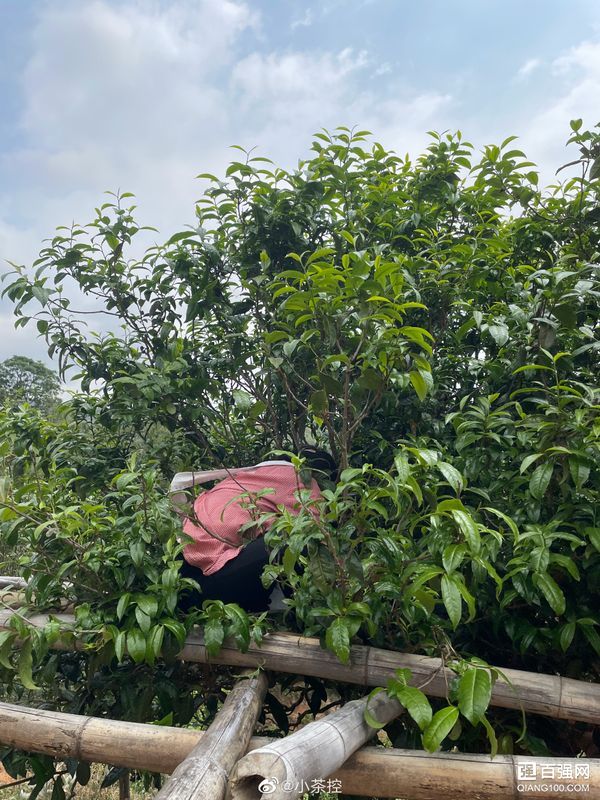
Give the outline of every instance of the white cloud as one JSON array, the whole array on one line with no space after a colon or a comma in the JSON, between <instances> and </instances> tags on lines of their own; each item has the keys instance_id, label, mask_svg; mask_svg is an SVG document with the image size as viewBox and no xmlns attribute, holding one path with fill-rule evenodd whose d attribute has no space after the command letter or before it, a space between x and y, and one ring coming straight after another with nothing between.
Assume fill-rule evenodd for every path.
<instances>
[{"instance_id":1,"label":"white cloud","mask_svg":"<svg viewBox=\"0 0 600 800\"><path fill-rule=\"evenodd\" d=\"M32 54L22 80L24 110L19 126L24 140L21 149L4 157L2 165L14 181L9 204L22 220L21 230L36 229L38 237L51 234L55 225L87 217L101 200L103 190L120 188L133 191L139 196L146 223L157 223L167 230L193 217L193 201L199 192L194 175L208 164L215 168L228 160L222 144L230 128L230 106L217 77L235 61L240 35L257 25L257 16L246 3L233 0L178 0L165 6L154 3L123 2L115 7L104 0L80 3L48 4L39 15L32 37ZM11 239L0 243L2 255L11 247ZM9 199L0 195L0 216Z\"/></svg>"},{"instance_id":2,"label":"white cloud","mask_svg":"<svg viewBox=\"0 0 600 800\"><path fill-rule=\"evenodd\" d=\"M539 58L531 58L526 61L519 69L517 73L517 78L522 79L527 77L541 66L542 62Z\"/></svg>"},{"instance_id":3,"label":"white cloud","mask_svg":"<svg viewBox=\"0 0 600 800\"><path fill-rule=\"evenodd\" d=\"M381 97L379 81L374 80L371 71L373 63L367 52L345 49L336 54L326 53L315 54L301 51L265 54L254 52L237 64L232 73L232 84L240 97L239 106L248 116L244 146L257 146L259 151L288 166L304 154L311 134L323 127L328 128L341 124L349 126L355 125L371 130L384 145L406 152L422 145L426 139L425 131L432 125L443 128L450 127L451 95L432 92L416 93L396 79L390 81L390 97Z\"/></svg>"},{"instance_id":4,"label":"white cloud","mask_svg":"<svg viewBox=\"0 0 600 800\"><path fill-rule=\"evenodd\" d=\"M376 68L373 74L376 77L381 76L392 73L392 67L388 62L384 62Z\"/></svg>"},{"instance_id":5,"label":"white cloud","mask_svg":"<svg viewBox=\"0 0 600 800\"><path fill-rule=\"evenodd\" d=\"M600 109L597 101L600 96L600 41L586 41L568 51L551 62L554 79L552 93L547 97L543 108L530 114L530 120L525 127L522 138L526 150L535 155L535 160L539 163L546 178L551 179L556 169L564 163L576 157L577 153L574 149L566 151L564 145L570 134L569 121L575 118L583 118L585 126L591 128L600 121Z\"/></svg>"},{"instance_id":6,"label":"white cloud","mask_svg":"<svg viewBox=\"0 0 600 800\"><path fill-rule=\"evenodd\" d=\"M143 150L161 144L180 145L200 117L221 123L221 95L213 86L213 76L234 58L233 45L241 31L253 24L254 18L246 5L228 0L172 3L162 10L151 11L152 6L128 3L112 6L102 0L94 0L90 3L55 5L43 14L34 35L34 54L25 72L24 83L26 106L23 122L25 132L34 136L37 146L62 149L77 147L80 142L101 144L117 140Z\"/></svg>"},{"instance_id":7,"label":"white cloud","mask_svg":"<svg viewBox=\"0 0 600 800\"><path fill-rule=\"evenodd\" d=\"M291 25L292 30L293 30L299 27L308 27L312 25L314 20L313 10L309 7L306 10L303 16L293 21Z\"/></svg>"},{"instance_id":8,"label":"white cloud","mask_svg":"<svg viewBox=\"0 0 600 800\"><path fill-rule=\"evenodd\" d=\"M386 82L387 97L381 97L381 84L372 74L378 64L365 50L259 52L257 34L261 22L250 3L240 0L173 0L167 4L126 0L113 5L105 0L69 1L41 6L32 38L32 49L22 84L21 148L0 158L8 179L0 192L0 258L29 264L57 225L90 220L106 189L136 192L141 222L161 228L151 239L161 240L193 219L195 202L202 189L194 177L199 171L221 172L232 156L226 145L237 143L257 149L288 167L307 154L311 134L320 128L354 124L373 130L381 142L403 153L423 145L427 127L449 128L453 98L433 91L419 94L390 73ZM0 333L8 356L20 350L38 358L44 347L31 329L14 335L9 314L0 318Z\"/></svg>"},{"instance_id":9,"label":"white cloud","mask_svg":"<svg viewBox=\"0 0 600 800\"><path fill-rule=\"evenodd\" d=\"M266 55L256 52L245 58L236 65L232 73L233 84L241 93L243 102L248 105L260 99L262 103L270 103L270 114L277 115L281 113L280 103L296 103L309 104L314 100L321 100L325 95L335 104L340 101L339 93L344 93L350 89L348 78L369 63L366 51L355 52L350 49L345 49L334 55L327 52L317 55L306 52L292 52L285 54L271 53ZM334 91L339 94L332 95Z\"/></svg>"}]
</instances>

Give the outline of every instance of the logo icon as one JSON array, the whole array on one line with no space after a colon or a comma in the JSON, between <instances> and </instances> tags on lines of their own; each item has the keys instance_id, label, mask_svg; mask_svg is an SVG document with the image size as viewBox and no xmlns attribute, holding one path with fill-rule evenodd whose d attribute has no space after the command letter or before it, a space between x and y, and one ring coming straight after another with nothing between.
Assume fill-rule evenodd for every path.
<instances>
[{"instance_id":1,"label":"logo icon","mask_svg":"<svg viewBox=\"0 0 600 800\"><path fill-rule=\"evenodd\" d=\"M270 794L276 791L278 783L278 779L273 777L274 778L266 778L261 781L258 786L258 791L266 795Z\"/></svg>"}]
</instances>

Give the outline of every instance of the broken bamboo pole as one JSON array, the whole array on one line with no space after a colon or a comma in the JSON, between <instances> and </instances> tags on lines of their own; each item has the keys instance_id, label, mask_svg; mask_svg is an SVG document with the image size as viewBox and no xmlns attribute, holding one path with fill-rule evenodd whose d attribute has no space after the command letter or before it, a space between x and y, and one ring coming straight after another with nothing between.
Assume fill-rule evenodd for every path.
<instances>
[{"instance_id":1,"label":"broken bamboo pole","mask_svg":"<svg viewBox=\"0 0 600 800\"><path fill-rule=\"evenodd\" d=\"M525 787L519 782L518 766L527 764L540 779L542 772L559 764L564 772L570 771L574 778L570 783L580 787L570 792L552 791L554 800L566 800L573 797L573 791L583 791L588 800L600 800L600 759L541 758L504 755L498 756L446 753L430 754L426 752L367 746L355 752L330 778L344 794L422 800L441 797L445 800L525 798L531 795L533 781L528 780ZM30 708L0 702L0 744L26 751L46 754L58 760L72 758L92 763L98 762L119 767L170 774L187 757L206 734L196 730L120 721ZM252 737L249 750L260 748L273 741L264 737Z\"/></svg>"},{"instance_id":2,"label":"broken bamboo pole","mask_svg":"<svg viewBox=\"0 0 600 800\"><path fill-rule=\"evenodd\" d=\"M370 713L378 723L385 725L404 711L399 703L384 692L380 692L373 697L349 702L335 712L302 727L291 735L278 739L250 752L238 761L232 771L230 779L230 800L255 800L261 793L258 787L266 781L271 781L275 789L269 793L270 800L295 800L306 792L306 787L316 780L329 776L343 766L347 759L376 733L376 729L365 722L365 710L368 702Z\"/></svg>"},{"instance_id":3,"label":"broken bamboo pole","mask_svg":"<svg viewBox=\"0 0 600 800\"><path fill-rule=\"evenodd\" d=\"M202 635L195 633L188 637L178 657L185 661L248 668L261 667L268 670L374 687L385 686L397 668L409 668L412 674L411 684L420 687L427 695L445 698L455 673L445 667L441 659L437 658L358 645L351 646L349 663L343 665L333 653L323 650L318 639L285 632L274 632L266 635L260 646L252 643L246 652L241 652L232 641L225 642L217 656L208 655ZM553 718L600 724L600 685L555 675L532 673L508 668L501 671L508 681L499 678L492 688L491 705L545 715ZM42 628L49 620L48 615L33 615L28 618L31 625ZM68 629L74 622L73 615L61 613L52 615ZM8 627L12 611L0 611L0 630ZM59 641L52 646L58 649L74 649L78 644L63 644Z\"/></svg>"},{"instance_id":4,"label":"broken bamboo pole","mask_svg":"<svg viewBox=\"0 0 600 800\"><path fill-rule=\"evenodd\" d=\"M227 696L225 703L208 729L186 758L176 768L171 777L157 794L155 800L223 800L227 789L229 775L236 762L246 753L251 737L263 704L268 684L267 678L264 672L256 676L251 674L238 682Z\"/></svg>"}]
</instances>

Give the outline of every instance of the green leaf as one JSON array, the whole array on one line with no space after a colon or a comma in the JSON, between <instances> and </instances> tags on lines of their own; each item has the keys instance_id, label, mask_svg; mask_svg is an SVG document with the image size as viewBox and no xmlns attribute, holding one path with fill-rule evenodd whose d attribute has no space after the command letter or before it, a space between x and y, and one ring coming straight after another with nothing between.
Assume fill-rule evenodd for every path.
<instances>
[{"instance_id":1,"label":"green leaf","mask_svg":"<svg viewBox=\"0 0 600 800\"><path fill-rule=\"evenodd\" d=\"M120 597L117 606L117 618L120 622L129 604L131 595L127 592Z\"/></svg>"},{"instance_id":2,"label":"green leaf","mask_svg":"<svg viewBox=\"0 0 600 800\"><path fill-rule=\"evenodd\" d=\"M108 788L118 782L120 778L128 772L128 768L124 767L111 767L108 771L103 780L100 786L100 789Z\"/></svg>"},{"instance_id":3,"label":"green leaf","mask_svg":"<svg viewBox=\"0 0 600 800\"><path fill-rule=\"evenodd\" d=\"M499 346L503 346L507 342L509 338L509 332L507 326L503 324L493 324L488 326L488 330L490 334L495 341Z\"/></svg>"},{"instance_id":4,"label":"green leaf","mask_svg":"<svg viewBox=\"0 0 600 800\"><path fill-rule=\"evenodd\" d=\"M589 539L592 544L597 551L600 552L600 528L594 527L588 527L584 529L584 533Z\"/></svg>"},{"instance_id":5,"label":"green leaf","mask_svg":"<svg viewBox=\"0 0 600 800\"><path fill-rule=\"evenodd\" d=\"M588 641L592 646L599 657L600 655L600 637L594 627L589 625L581 624L581 621L579 621L581 629Z\"/></svg>"},{"instance_id":6,"label":"green leaf","mask_svg":"<svg viewBox=\"0 0 600 800\"><path fill-rule=\"evenodd\" d=\"M136 598L137 606L147 615L152 618L156 616L158 609L158 603L155 597L147 595L137 595Z\"/></svg>"},{"instance_id":7,"label":"green leaf","mask_svg":"<svg viewBox=\"0 0 600 800\"><path fill-rule=\"evenodd\" d=\"M494 759L498 752L498 743L497 739L496 734L487 717L483 716L480 720L484 727L486 731L491 748L490 753L491 757Z\"/></svg>"},{"instance_id":8,"label":"green leaf","mask_svg":"<svg viewBox=\"0 0 600 800\"><path fill-rule=\"evenodd\" d=\"M285 572L288 577L291 576L294 571L295 566L297 559L297 555L289 546L285 551L283 556L282 563Z\"/></svg>"},{"instance_id":9,"label":"green leaf","mask_svg":"<svg viewBox=\"0 0 600 800\"><path fill-rule=\"evenodd\" d=\"M63 779L60 775L55 778L50 800L65 800L66 797L63 783Z\"/></svg>"},{"instance_id":10,"label":"green leaf","mask_svg":"<svg viewBox=\"0 0 600 800\"><path fill-rule=\"evenodd\" d=\"M121 663L124 657L126 648L126 632L122 631L117 636L114 642L115 655L119 663Z\"/></svg>"},{"instance_id":11,"label":"green leaf","mask_svg":"<svg viewBox=\"0 0 600 800\"><path fill-rule=\"evenodd\" d=\"M245 653L250 643L250 624L248 614L238 605L234 603L228 603L225 607L225 613L231 622L230 631L233 635L239 648Z\"/></svg>"},{"instance_id":12,"label":"green leaf","mask_svg":"<svg viewBox=\"0 0 600 800\"><path fill-rule=\"evenodd\" d=\"M133 629L127 633L127 651L135 663L141 663L144 661L146 653L146 639L141 630Z\"/></svg>"},{"instance_id":13,"label":"green leaf","mask_svg":"<svg viewBox=\"0 0 600 800\"><path fill-rule=\"evenodd\" d=\"M482 509L491 513L497 517L505 522L513 534L515 541L517 540L519 535L519 531L517 526L513 519L504 513L495 508L486 506Z\"/></svg>"},{"instance_id":14,"label":"green leaf","mask_svg":"<svg viewBox=\"0 0 600 800\"><path fill-rule=\"evenodd\" d=\"M393 694L406 709L411 717L423 732L432 720L432 708L425 694L419 689L415 687L396 685L393 690Z\"/></svg>"},{"instance_id":15,"label":"green leaf","mask_svg":"<svg viewBox=\"0 0 600 800\"><path fill-rule=\"evenodd\" d=\"M404 484L410 476L411 471L409 461L405 453L400 453L394 456L394 464L396 468L398 481L400 484Z\"/></svg>"},{"instance_id":16,"label":"green leaf","mask_svg":"<svg viewBox=\"0 0 600 800\"><path fill-rule=\"evenodd\" d=\"M534 584L542 593L550 606L558 615L562 615L565 611L566 603L564 594L562 590L554 580L547 572L533 574L532 580Z\"/></svg>"},{"instance_id":17,"label":"green leaf","mask_svg":"<svg viewBox=\"0 0 600 800\"><path fill-rule=\"evenodd\" d=\"M454 544L446 546L442 555L442 563L447 573L450 573L457 569L464 557L466 552L465 546L461 544Z\"/></svg>"},{"instance_id":18,"label":"green leaf","mask_svg":"<svg viewBox=\"0 0 600 800\"><path fill-rule=\"evenodd\" d=\"M129 549L133 564L138 568L142 565L144 558L145 550L145 546L142 541L138 541L130 544Z\"/></svg>"},{"instance_id":19,"label":"green leaf","mask_svg":"<svg viewBox=\"0 0 600 800\"><path fill-rule=\"evenodd\" d=\"M456 498L441 500L437 505L435 512L436 514L451 510L465 510L464 506L460 499Z\"/></svg>"},{"instance_id":20,"label":"green leaf","mask_svg":"<svg viewBox=\"0 0 600 800\"><path fill-rule=\"evenodd\" d=\"M419 371L412 370L409 374L409 378L412 385L420 400L422 401L426 398L428 389L427 383Z\"/></svg>"},{"instance_id":21,"label":"green leaf","mask_svg":"<svg viewBox=\"0 0 600 800\"><path fill-rule=\"evenodd\" d=\"M16 633L9 630L0 631L0 665L9 670L13 669L8 657L12 649L12 647L16 638Z\"/></svg>"},{"instance_id":22,"label":"green leaf","mask_svg":"<svg viewBox=\"0 0 600 800\"><path fill-rule=\"evenodd\" d=\"M538 466L534 471L531 476L529 484L529 489L532 496L537 500L541 500L545 494L548 488L553 472L554 464L550 461Z\"/></svg>"},{"instance_id":23,"label":"green leaf","mask_svg":"<svg viewBox=\"0 0 600 800\"><path fill-rule=\"evenodd\" d=\"M559 639L560 646L563 652L566 652L571 644L576 630L576 622L569 622L563 626L560 630L560 634Z\"/></svg>"},{"instance_id":24,"label":"green leaf","mask_svg":"<svg viewBox=\"0 0 600 800\"><path fill-rule=\"evenodd\" d=\"M442 598L453 628L456 628L460 621L462 613L462 599L460 591L452 579L447 575L443 575L441 581L441 590Z\"/></svg>"},{"instance_id":25,"label":"green leaf","mask_svg":"<svg viewBox=\"0 0 600 800\"><path fill-rule=\"evenodd\" d=\"M312 411L318 413L323 413L327 411L328 407L328 403L327 394L325 390L321 389L313 392L310 398L309 405Z\"/></svg>"},{"instance_id":26,"label":"green leaf","mask_svg":"<svg viewBox=\"0 0 600 800\"><path fill-rule=\"evenodd\" d=\"M17 664L17 673L22 684L27 689L36 691L39 687L33 682L32 673L32 656L33 642L30 636L22 643Z\"/></svg>"},{"instance_id":27,"label":"green leaf","mask_svg":"<svg viewBox=\"0 0 600 800\"><path fill-rule=\"evenodd\" d=\"M148 639L146 657L150 662L159 657L161 653L164 636L164 629L163 625L157 625L153 627Z\"/></svg>"},{"instance_id":28,"label":"green leaf","mask_svg":"<svg viewBox=\"0 0 600 800\"><path fill-rule=\"evenodd\" d=\"M461 677L458 687L458 705L461 712L474 726L480 721L488 708L491 697L492 684L490 672L485 669L470 666Z\"/></svg>"},{"instance_id":29,"label":"green leaf","mask_svg":"<svg viewBox=\"0 0 600 800\"><path fill-rule=\"evenodd\" d=\"M144 633L148 633L150 629L151 625L151 618L140 609L139 605L135 610L135 616L137 621L140 628Z\"/></svg>"},{"instance_id":30,"label":"green leaf","mask_svg":"<svg viewBox=\"0 0 600 800\"><path fill-rule=\"evenodd\" d=\"M326 258L331 255L335 254L335 248L329 247L322 247L313 252L308 258L306 263L309 265L319 260Z\"/></svg>"},{"instance_id":31,"label":"green leaf","mask_svg":"<svg viewBox=\"0 0 600 800\"><path fill-rule=\"evenodd\" d=\"M138 479L138 475L134 473L125 473L118 476L115 482L116 487L118 491L121 491L128 486L133 483Z\"/></svg>"},{"instance_id":32,"label":"green leaf","mask_svg":"<svg viewBox=\"0 0 600 800\"><path fill-rule=\"evenodd\" d=\"M345 618L337 617L329 627L326 632L326 646L339 658L342 663L348 663L350 656L350 639L348 627Z\"/></svg>"},{"instance_id":33,"label":"green leaf","mask_svg":"<svg viewBox=\"0 0 600 800\"><path fill-rule=\"evenodd\" d=\"M183 624L173 619L161 619L162 624L175 636L178 643L181 647L184 644L186 636L186 630Z\"/></svg>"},{"instance_id":34,"label":"green leaf","mask_svg":"<svg viewBox=\"0 0 600 800\"><path fill-rule=\"evenodd\" d=\"M198 233L194 231L181 231L172 235L166 243L166 247L181 241L190 239L198 236Z\"/></svg>"},{"instance_id":35,"label":"green leaf","mask_svg":"<svg viewBox=\"0 0 600 800\"><path fill-rule=\"evenodd\" d=\"M299 344L299 339L293 339L285 342L282 347L282 351L287 358L290 358Z\"/></svg>"},{"instance_id":36,"label":"green leaf","mask_svg":"<svg viewBox=\"0 0 600 800\"><path fill-rule=\"evenodd\" d=\"M210 656L217 656L223 643L225 634L223 625L219 619L211 618L204 624L204 641L207 651Z\"/></svg>"},{"instance_id":37,"label":"green leaf","mask_svg":"<svg viewBox=\"0 0 600 800\"><path fill-rule=\"evenodd\" d=\"M461 493L464 487L464 482L463 477L459 471L455 467L448 463L441 461L436 464L436 465L439 470L447 481L457 494Z\"/></svg>"},{"instance_id":38,"label":"green leaf","mask_svg":"<svg viewBox=\"0 0 600 800\"><path fill-rule=\"evenodd\" d=\"M459 709L453 706L449 706L436 712L431 721L423 733L422 739L425 749L431 752L436 751L454 726L459 716Z\"/></svg>"},{"instance_id":39,"label":"green leaf","mask_svg":"<svg viewBox=\"0 0 600 800\"><path fill-rule=\"evenodd\" d=\"M581 460L575 457L569 458L569 467L572 478L575 485L578 490L582 488L588 480L591 471L590 466Z\"/></svg>"},{"instance_id":40,"label":"green leaf","mask_svg":"<svg viewBox=\"0 0 600 800\"><path fill-rule=\"evenodd\" d=\"M470 551L474 554L479 554L481 547L481 540L477 524L468 512L461 510L454 509L449 511L450 515L454 518L464 536Z\"/></svg>"},{"instance_id":41,"label":"green leaf","mask_svg":"<svg viewBox=\"0 0 600 800\"><path fill-rule=\"evenodd\" d=\"M524 458L521 464L520 469L520 474L522 474L527 470L530 465L543 456L543 453L537 453L535 454L531 454Z\"/></svg>"},{"instance_id":42,"label":"green leaf","mask_svg":"<svg viewBox=\"0 0 600 800\"><path fill-rule=\"evenodd\" d=\"M32 288L32 293L35 298L39 301L42 306L46 306L47 303L52 294L52 290L46 289L41 286L35 285Z\"/></svg>"}]
</instances>

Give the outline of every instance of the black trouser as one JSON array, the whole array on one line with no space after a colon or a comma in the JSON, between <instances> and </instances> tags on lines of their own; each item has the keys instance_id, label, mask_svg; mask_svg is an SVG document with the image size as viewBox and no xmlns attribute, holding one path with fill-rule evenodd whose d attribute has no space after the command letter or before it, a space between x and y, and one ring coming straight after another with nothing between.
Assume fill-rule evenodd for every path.
<instances>
[{"instance_id":1,"label":"black trouser","mask_svg":"<svg viewBox=\"0 0 600 800\"><path fill-rule=\"evenodd\" d=\"M267 610L273 585L266 589L262 586L261 575L264 567L269 561L269 554L262 535L243 547L237 556L229 561L216 573L206 576L199 568L189 564L184 559L180 571L181 576L195 580L200 586L201 591L187 591L180 595L178 606L186 612L193 608L201 607L203 601L209 599L221 600L225 603L236 603L245 610L251 612L261 612Z\"/></svg>"}]
</instances>

